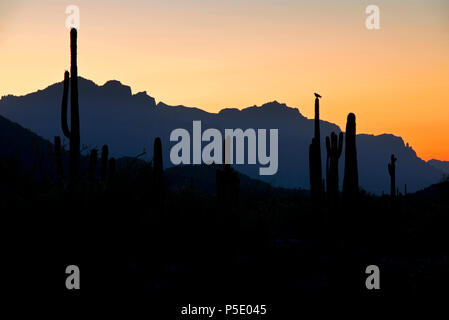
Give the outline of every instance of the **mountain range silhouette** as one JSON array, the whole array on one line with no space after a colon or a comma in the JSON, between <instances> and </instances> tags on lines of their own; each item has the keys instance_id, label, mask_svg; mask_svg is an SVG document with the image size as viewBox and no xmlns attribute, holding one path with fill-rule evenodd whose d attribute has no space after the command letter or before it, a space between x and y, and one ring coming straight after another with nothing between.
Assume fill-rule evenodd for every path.
<instances>
[{"instance_id":1,"label":"mountain range silhouette","mask_svg":"<svg viewBox=\"0 0 449 320\"><path fill-rule=\"evenodd\" d=\"M192 121L201 119L202 129L215 128L221 130L232 128L279 129L279 170L275 176L258 176L258 165L237 165L235 169L253 178L257 178L278 187L309 189L308 149L313 133L313 120L303 116L299 110L275 101L258 106L251 106L243 109L227 108L217 113L211 113L200 109L183 106L169 106L162 102L156 103L155 99L144 92L132 94L131 88L115 80L109 81L100 86L89 80L79 77L79 94L81 133L81 144L92 148L96 147L100 149L103 144L109 144L111 156L117 157L134 156L146 149L148 158L151 158L153 141L158 136L162 138L164 167L171 167L169 155L170 147L175 143L169 141L170 132L178 127L192 131ZM416 153L402 138L389 134L376 135L358 134L357 141L360 186L367 191L378 194L389 192L389 184L387 166L391 153L397 156L397 185L401 191L407 186L408 192L414 192L440 181L444 174L447 163L434 161L429 163L419 158ZM61 82L23 96L3 96L0 101L0 115L26 128L47 140L52 141L54 136L62 136L60 121L60 113L63 83ZM322 158L325 159L324 137L329 136L334 130L337 134L342 130L335 124L321 120L322 143ZM344 156L340 164L340 172L343 172ZM343 175L340 178L342 184Z\"/></svg>"}]
</instances>

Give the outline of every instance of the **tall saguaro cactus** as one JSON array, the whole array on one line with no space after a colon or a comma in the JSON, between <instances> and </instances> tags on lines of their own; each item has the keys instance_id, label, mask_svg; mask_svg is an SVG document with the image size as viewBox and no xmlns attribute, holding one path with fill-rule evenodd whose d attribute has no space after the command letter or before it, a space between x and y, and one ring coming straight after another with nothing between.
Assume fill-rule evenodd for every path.
<instances>
[{"instance_id":1,"label":"tall saguaro cactus","mask_svg":"<svg viewBox=\"0 0 449 320\"><path fill-rule=\"evenodd\" d=\"M345 162L343 189L343 195L345 199L352 200L357 197L359 191L358 176L358 165L357 161L356 140L356 118L354 114L350 113L347 118L346 131Z\"/></svg>"},{"instance_id":2,"label":"tall saguaro cactus","mask_svg":"<svg viewBox=\"0 0 449 320\"><path fill-rule=\"evenodd\" d=\"M64 87L63 91L61 119L63 134L70 140L69 159L69 175L72 182L74 182L78 177L78 173L80 154L80 131L79 114L78 91L77 51L77 30L73 27L70 32L71 65L70 72L70 81L71 85L70 98L71 109L70 110L70 129L69 129L67 117L69 81L69 73L67 70L64 75Z\"/></svg>"},{"instance_id":3,"label":"tall saguaro cactus","mask_svg":"<svg viewBox=\"0 0 449 320\"><path fill-rule=\"evenodd\" d=\"M327 189L328 199L331 204L336 202L338 198L339 188L339 178L338 167L339 159L342 153L343 143L343 134L341 131L338 138L338 141L336 133L332 132L330 138L326 137L327 160L326 161L326 175Z\"/></svg>"},{"instance_id":4,"label":"tall saguaro cactus","mask_svg":"<svg viewBox=\"0 0 449 320\"><path fill-rule=\"evenodd\" d=\"M314 132L314 136L311 144L309 148L309 165L310 183L311 197L314 204L319 204L322 197L323 190L322 173L321 151L320 140L320 130L319 107L319 98L322 96L315 94L315 109Z\"/></svg>"},{"instance_id":5,"label":"tall saguaro cactus","mask_svg":"<svg viewBox=\"0 0 449 320\"><path fill-rule=\"evenodd\" d=\"M390 195L391 193L391 198L395 198L396 192L396 166L395 164L397 160L393 153L391 156L391 161L388 165L388 170L390 177L390 182L391 188Z\"/></svg>"}]
</instances>

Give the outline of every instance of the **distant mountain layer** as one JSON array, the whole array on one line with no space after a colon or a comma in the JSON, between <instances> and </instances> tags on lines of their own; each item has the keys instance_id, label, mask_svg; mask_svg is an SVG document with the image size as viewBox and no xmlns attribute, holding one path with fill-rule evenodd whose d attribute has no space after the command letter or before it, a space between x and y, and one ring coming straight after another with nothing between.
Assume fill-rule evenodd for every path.
<instances>
[{"instance_id":1,"label":"distant mountain layer","mask_svg":"<svg viewBox=\"0 0 449 320\"><path fill-rule=\"evenodd\" d=\"M0 117L0 155L3 160L12 161L17 168L18 169L29 176L40 178L39 174L47 174L51 171L54 158L53 155L53 147L51 143L19 125L1 116Z\"/></svg>"},{"instance_id":2,"label":"distant mountain layer","mask_svg":"<svg viewBox=\"0 0 449 320\"><path fill-rule=\"evenodd\" d=\"M252 106L241 110L235 109L223 109L218 114L183 106L169 106L161 102L156 104L155 99L142 92L133 95L129 86L122 85L119 81L108 81L102 87L89 80L79 78L80 119L81 123L81 143L89 148L96 147L100 148L104 144L109 144L111 155L117 157L138 155L144 148L151 157L155 137L160 136L163 143L163 155L165 167L172 166L169 157L170 148L176 143L168 141L171 131L177 128L184 128L192 133L192 120L202 120L202 129L216 128L222 131L227 128L279 129L279 170L275 176L258 176L259 165L239 165L234 168L253 178L257 178L276 186L291 188L309 188L308 149L313 133L313 119L308 119L301 114L299 110L274 101L260 106ZM361 186L369 192L380 193L389 191L389 180L387 165L390 156L393 152L398 159L397 166L397 185L402 190L406 183L409 192L416 191L441 180L443 172L419 158L411 147L405 145L402 138L391 135L358 135L357 140L360 182ZM4 96L0 101L0 114L51 141L56 134L62 136L60 117L62 82L24 96ZM321 120L323 174L325 170L325 151L324 138L334 131L341 132L337 125ZM343 177L344 151L340 161L340 181Z\"/></svg>"},{"instance_id":3,"label":"distant mountain layer","mask_svg":"<svg viewBox=\"0 0 449 320\"><path fill-rule=\"evenodd\" d=\"M428 163L434 167L442 171L446 174L449 175L449 161L443 161L433 159L428 161Z\"/></svg>"}]
</instances>

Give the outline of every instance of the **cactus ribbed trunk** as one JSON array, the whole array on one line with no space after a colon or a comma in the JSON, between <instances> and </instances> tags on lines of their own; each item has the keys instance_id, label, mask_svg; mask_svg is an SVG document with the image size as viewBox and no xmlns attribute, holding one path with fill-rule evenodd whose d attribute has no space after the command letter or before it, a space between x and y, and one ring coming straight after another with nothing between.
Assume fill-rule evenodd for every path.
<instances>
[{"instance_id":1,"label":"cactus ribbed trunk","mask_svg":"<svg viewBox=\"0 0 449 320\"><path fill-rule=\"evenodd\" d=\"M358 175L357 150L356 152L356 118L354 114L350 113L347 118L346 131L345 164L344 174L343 191L343 195L345 199L350 200L354 200L357 196L359 192Z\"/></svg>"}]
</instances>

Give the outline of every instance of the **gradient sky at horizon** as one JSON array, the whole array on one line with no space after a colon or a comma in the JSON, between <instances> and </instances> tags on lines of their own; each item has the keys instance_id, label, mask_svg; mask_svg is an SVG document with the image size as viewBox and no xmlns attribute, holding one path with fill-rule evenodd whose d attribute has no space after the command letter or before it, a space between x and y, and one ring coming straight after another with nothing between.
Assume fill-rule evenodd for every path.
<instances>
[{"instance_id":1,"label":"gradient sky at horizon","mask_svg":"<svg viewBox=\"0 0 449 320\"><path fill-rule=\"evenodd\" d=\"M134 92L146 91L157 100L173 105L181 104L214 112L226 107L242 108L275 100L297 108L307 117L313 117L313 91L322 94L321 119L337 123L343 130L348 112L356 112L358 133L390 133L402 136L423 159L449 160L449 1L439 0L342 0L338 1L264 0L161 0L95 1L28 0L0 1L0 96L8 94L23 95L62 80L64 70L69 69L69 35L65 25L65 7L70 4L79 5L81 20L79 35L79 75L101 84L113 78L131 86ZM380 7L381 30L370 31L365 28L365 7L373 3Z\"/></svg>"}]
</instances>

